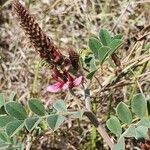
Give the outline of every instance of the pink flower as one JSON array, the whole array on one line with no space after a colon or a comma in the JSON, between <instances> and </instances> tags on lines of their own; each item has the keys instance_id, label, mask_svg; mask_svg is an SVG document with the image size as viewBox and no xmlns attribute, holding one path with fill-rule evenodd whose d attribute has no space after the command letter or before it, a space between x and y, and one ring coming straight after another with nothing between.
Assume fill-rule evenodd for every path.
<instances>
[{"instance_id":1,"label":"pink flower","mask_svg":"<svg viewBox=\"0 0 150 150\"><path fill-rule=\"evenodd\" d=\"M79 84L80 86L80 84L83 80L83 76L79 76L79 77L75 79L69 74L66 75L68 75L67 80L66 82L63 81L59 79L60 80L56 80L58 81L52 85L48 86L47 89L48 92L56 93L62 91L60 90L65 90L69 88L77 87Z\"/></svg>"}]
</instances>

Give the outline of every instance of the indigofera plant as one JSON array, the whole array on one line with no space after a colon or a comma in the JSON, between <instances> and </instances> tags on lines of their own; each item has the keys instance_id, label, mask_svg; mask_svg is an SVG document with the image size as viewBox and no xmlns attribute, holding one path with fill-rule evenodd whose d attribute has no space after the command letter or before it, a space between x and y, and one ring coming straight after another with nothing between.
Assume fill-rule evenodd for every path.
<instances>
[{"instance_id":1,"label":"indigofera plant","mask_svg":"<svg viewBox=\"0 0 150 150\"><path fill-rule=\"evenodd\" d=\"M106 130L96 116L92 111L91 92L90 86L82 81L92 80L94 76L100 85L101 91L98 91L99 93L107 87L113 83L113 85L128 73L128 70L132 68L133 64L123 70L122 71L121 61L116 52L119 49L123 42L123 36L119 34L112 36L107 29L100 29L98 36L91 36L89 39L88 44L90 51L88 55L80 55L74 50L68 47L68 56L63 55L62 50L60 50L48 36L44 32L40 27L33 16L29 12L20 2L19 0L12 0L13 11L17 16L22 28L28 36L31 43L39 54L41 58L45 60L51 67L51 76L54 83L47 87L47 91L54 93L79 86L82 82L82 92L84 107L79 111L70 111L63 100L58 100L49 108L45 109L43 103L38 99L30 98L25 106L16 100L16 95L13 95L6 101L4 94L0 92L0 148L11 148L15 144L17 148L24 149L24 145L22 141L16 140L15 135L23 133L24 136L27 140L30 135L34 136L34 131L38 130L39 128L45 130L49 128L53 131L56 131L60 126L68 117L72 119L78 118L79 120L84 114L89 119L94 126L92 142L94 142L96 135L96 130L100 134L111 150L125 150L125 138L134 138L137 140L141 138L147 139L145 143L141 144L142 149L145 150L150 147L148 146L149 140L147 134L150 127L150 121L146 113L150 111L148 103L142 94L135 95L131 101L131 105L121 102L116 106L116 115L112 115L106 122L107 127L116 137L116 142L110 138ZM108 62L113 69L120 68L119 75L114 73L111 77L111 81L104 85L96 78L95 74L102 66L107 59ZM71 89L70 93L75 97L80 98ZM85 69L88 73L86 77L82 74ZM113 87L109 88L113 90ZM44 129L42 128L44 123Z\"/></svg>"}]
</instances>

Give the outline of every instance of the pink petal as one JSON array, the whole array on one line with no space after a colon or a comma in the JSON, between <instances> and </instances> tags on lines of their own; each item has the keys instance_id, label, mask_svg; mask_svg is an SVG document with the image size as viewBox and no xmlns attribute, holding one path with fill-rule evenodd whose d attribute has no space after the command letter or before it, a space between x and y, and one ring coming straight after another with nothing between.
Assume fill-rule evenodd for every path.
<instances>
[{"instance_id":1,"label":"pink petal","mask_svg":"<svg viewBox=\"0 0 150 150\"><path fill-rule=\"evenodd\" d=\"M82 83L83 77L84 76L81 76L77 78L73 81L73 85L76 86L80 85L81 81Z\"/></svg>"},{"instance_id":2,"label":"pink petal","mask_svg":"<svg viewBox=\"0 0 150 150\"><path fill-rule=\"evenodd\" d=\"M69 88L69 82L67 82L63 85L62 89L65 90Z\"/></svg>"},{"instance_id":3,"label":"pink petal","mask_svg":"<svg viewBox=\"0 0 150 150\"><path fill-rule=\"evenodd\" d=\"M63 87L62 83L58 82L56 82L56 83L47 87L47 91L50 92L54 93L58 92L62 90L62 85Z\"/></svg>"}]
</instances>

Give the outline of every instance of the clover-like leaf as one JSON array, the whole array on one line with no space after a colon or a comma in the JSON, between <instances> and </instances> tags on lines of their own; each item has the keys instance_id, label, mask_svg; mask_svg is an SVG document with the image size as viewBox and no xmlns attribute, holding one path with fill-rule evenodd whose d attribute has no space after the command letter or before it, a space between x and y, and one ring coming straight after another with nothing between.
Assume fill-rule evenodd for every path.
<instances>
[{"instance_id":1,"label":"clover-like leaf","mask_svg":"<svg viewBox=\"0 0 150 150\"><path fill-rule=\"evenodd\" d=\"M122 132L122 128L120 122L116 116L111 116L110 119L107 120L106 124L108 129L113 133L118 136L119 134L120 136Z\"/></svg>"},{"instance_id":2,"label":"clover-like leaf","mask_svg":"<svg viewBox=\"0 0 150 150\"><path fill-rule=\"evenodd\" d=\"M24 126L24 121L18 120L11 122L7 124L6 128L6 132L8 136L12 137L21 130Z\"/></svg>"},{"instance_id":3,"label":"clover-like leaf","mask_svg":"<svg viewBox=\"0 0 150 150\"><path fill-rule=\"evenodd\" d=\"M138 122L137 126L144 126L150 128L150 119L146 117L145 117L141 118L142 119Z\"/></svg>"},{"instance_id":4,"label":"clover-like leaf","mask_svg":"<svg viewBox=\"0 0 150 150\"><path fill-rule=\"evenodd\" d=\"M111 41L110 46L110 50L109 55L110 55L116 51L121 45L123 42L121 39L115 39Z\"/></svg>"},{"instance_id":5,"label":"clover-like leaf","mask_svg":"<svg viewBox=\"0 0 150 150\"><path fill-rule=\"evenodd\" d=\"M29 100L28 103L30 110L36 114L40 116L46 115L45 114L45 109L41 101L40 101L36 99L33 98Z\"/></svg>"},{"instance_id":6,"label":"clover-like leaf","mask_svg":"<svg viewBox=\"0 0 150 150\"><path fill-rule=\"evenodd\" d=\"M0 118L0 128L1 128L5 127L8 123L16 120L14 117L6 115L1 115Z\"/></svg>"},{"instance_id":7,"label":"clover-like leaf","mask_svg":"<svg viewBox=\"0 0 150 150\"><path fill-rule=\"evenodd\" d=\"M131 124L127 130L123 133L124 137L128 137L128 138L132 137L136 138L137 136L137 132L134 124Z\"/></svg>"},{"instance_id":8,"label":"clover-like leaf","mask_svg":"<svg viewBox=\"0 0 150 150\"><path fill-rule=\"evenodd\" d=\"M54 108L59 112L67 112L67 108L63 100L60 100L56 101L53 105Z\"/></svg>"},{"instance_id":9,"label":"clover-like leaf","mask_svg":"<svg viewBox=\"0 0 150 150\"><path fill-rule=\"evenodd\" d=\"M6 111L9 115L14 117L19 120L23 120L27 118L27 114L24 108L21 104L17 102L12 101L10 102L9 102L5 105L5 109Z\"/></svg>"},{"instance_id":10,"label":"clover-like leaf","mask_svg":"<svg viewBox=\"0 0 150 150\"><path fill-rule=\"evenodd\" d=\"M99 33L99 37L101 41L101 43L105 46L109 46L111 42L111 36L108 31L107 29L101 29Z\"/></svg>"},{"instance_id":11,"label":"clover-like leaf","mask_svg":"<svg viewBox=\"0 0 150 150\"><path fill-rule=\"evenodd\" d=\"M93 37L92 36L89 40L89 44L88 42L89 47L94 54L97 59L98 57L99 51L98 53L99 49L103 46L102 45L99 40Z\"/></svg>"},{"instance_id":12,"label":"clover-like leaf","mask_svg":"<svg viewBox=\"0 0 150 150\"><path fill-rule=\"evenodd\" d=\"M38 117L31 117L26 119L25 120L25 125L28 131L31 132L36 126L37 128L37 126L41 121L42 119Z\"/></svg>"},{"instance_id":13,"label":"clover-like leaf","mask_svg":"<svg viewBox=\"0 0 150 150\"><path fill-rule=\"evenodd\" d=\"M143 126L139 126L136 128L137 134L136 140L137 139L141 138L148 139L148 127Z\"/></svg>"},{"instance_id":14,"label":"clover-like leaf","mask_svg":"<svg viewBox=\"0 0 150 150\"><path fill-rule=\"evenodd\" d=\"M122 122L127 124L131 124L132 120L132 115L129 109L125 103L121 102L120 102L117 107L116 110L117 115Z\"/></svg>"},{"instance_id":15,"label":"clover-like leaf","mask_svg":"<svg viewBox=\"0 0 150 150\"><path fill-rule=\"evenodd\" d=\"M98 57L101 65L102 65L108 55L110 51L110 48L106 46L102 46L98 51Z\"/></svg>"},{"instance_id":16,"label":"clover-like leaf","mask_svg":"<svg viewBox=\"0 0 150 150\"><path fill-rule=\"evenodd\" d=\"M54 131L56 131L64 121L65 119L65 117L61 115L59 115L53 114L55 115L50 115L47 119L48 124L50 128Z\"/></svg>"},{"instance_id":17,"label":"clover-like leaf","mask_svg":"<svg viewBox=\"0 0 150 150\"><path fill-rule=\"evenodd\" d=\"M147 106L146 101L143 95L142 94L138 94L134 96L131 102L131 106L132 110L138 117L143 118L146 112L146 108Z\"/></svg>"}]
</instances>

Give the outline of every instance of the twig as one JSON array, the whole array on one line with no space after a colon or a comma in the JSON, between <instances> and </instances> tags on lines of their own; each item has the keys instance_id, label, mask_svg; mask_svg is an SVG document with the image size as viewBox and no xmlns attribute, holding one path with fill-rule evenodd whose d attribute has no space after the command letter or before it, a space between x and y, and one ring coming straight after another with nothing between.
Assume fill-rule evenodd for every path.
<instances>
[{"instance_id":1,"label":"twig","mask_svg":"<svg viewBox=\"0 0 150 150\"><path fill-rule=\"evenodd\" d=\"M97 129L98 132L102 137L106 143L107 143L111 150L113 149L114 145L114 144L111 139L107 133L105 129L102 125L98 120L94 114L90 111L86 111L85 110L84 115L88 117L88 118L91 122Z\"/></svg>"},{"instance_id":2,"label":"twig","mask_svg":"<svg viewBox=\"0 0 150 150\"><path fill-rule=\"evenodd\" d=\"M92 111L91 106L92 106L91 104L90 91L87 87L84 91L85 93L85 106L87 110L87 111L84 112L84 115L88 117L88 118L91 122L97 129L98 132L104 140L108 145L110 148L112 150L114 146L114 144L111 139L107 133L105 129L102 125L98 120L95 115Z\"/></svg>"}]
</instances>

